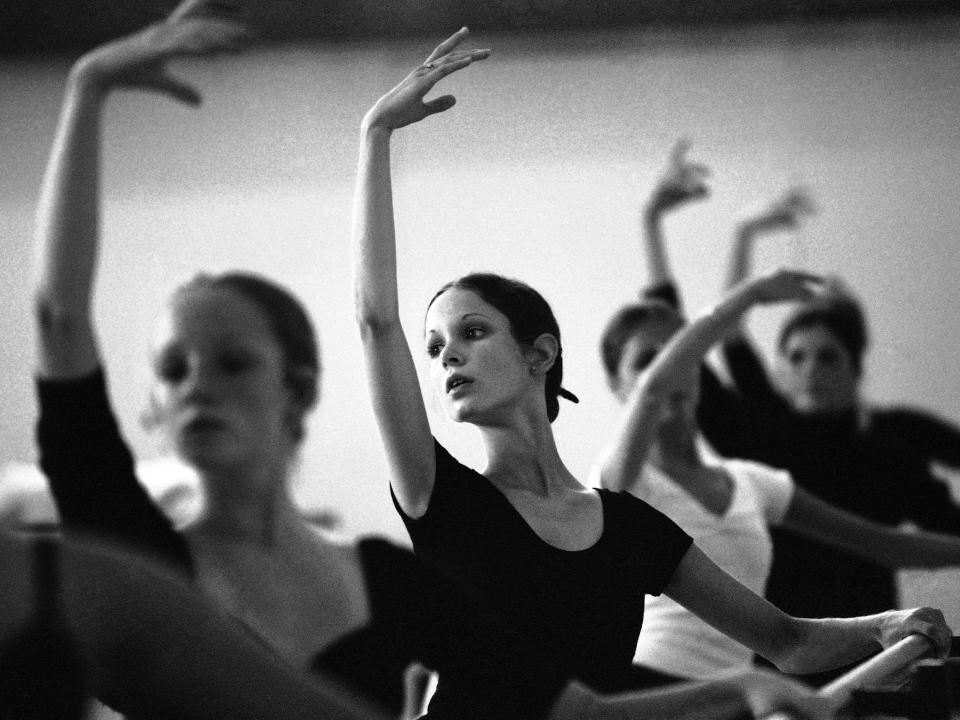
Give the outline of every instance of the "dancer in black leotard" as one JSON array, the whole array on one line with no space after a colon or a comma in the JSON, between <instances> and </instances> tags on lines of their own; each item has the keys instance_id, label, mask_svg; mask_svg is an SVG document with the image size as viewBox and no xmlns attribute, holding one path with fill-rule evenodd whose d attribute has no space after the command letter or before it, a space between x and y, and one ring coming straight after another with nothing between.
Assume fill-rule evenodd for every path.
<instances>
[{"instance_id":1,"label":"dancer in black leotard","mask_svg":"<svg viewBox=\"0 0 960 720\"><path fill-rule=\"evenodd\" d=\"M442 287L427 310L424 345L434 386L451 418L477 426L486 450L488 464L478 473L455 460L433 439L410 350L400 322L390 170L391 133L454 105L450 95L423 101L438 80L487 56L487 51L457 49L467 32L462 30L437 47L419 67L373 105L362 123L354 234L356 312L363 342L371 395L392 472L391 488L418 553L456 578L485 604L524 630L536 646L545 648L565 671L595 687L610 691L650 679L634 677L631 661L642 619L644 594L664 592L728 634L793 672L830 667L860 658L918 625L942 641L947 629L938 613L894 613L851 620L800 620L780 612L721 571L668 518L628 494L599 491L581 485L562 462L550 426L563 395L560 330L545 300L529 286L494 274L473 274ZM442 674L437 696L445 692Z\"/></svg>"}]
</instances>

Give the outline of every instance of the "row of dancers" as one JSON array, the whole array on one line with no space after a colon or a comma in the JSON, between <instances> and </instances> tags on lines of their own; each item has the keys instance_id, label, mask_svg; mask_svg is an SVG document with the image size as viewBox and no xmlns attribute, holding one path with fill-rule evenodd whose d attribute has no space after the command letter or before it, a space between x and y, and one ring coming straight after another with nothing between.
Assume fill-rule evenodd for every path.
<instances>
[{"instance_id":1,"label":"row of dancers","mask_svg":"<svg viewBox=\"0 0 960 720\"><path fill-rule=\"evenodd\" d=\"M740 278L709 312L685 321L661 246L650 298L619 311L605 332L604 357L612 389L625 406L622 421L590 484L575 478L563 462L550 425L573 394L564 389L561 330L546 299L524 282L490 273L473 273L443 284L428 304L422 341L433 386L450 418L477 427L487 460L480 472L461 464L432 437L410 344L399 320L390 148L393 132L453 107L452 96L426 97L439 81L489 57L487 49L465 49L466 28L452 35L371 107L361 122L353 236L354 297L369 390L390 470L390 496L413 541L413 553L379 537L332 541L306 521L289 494L290 467L305 436L304 419L318 401L321 363L311 321L300 303L279 284L250 272L199 275L175 290L164 309L152 357L151 420L204 483L205 511L186 527L175 527L136 481L135 462L112 410L91 307L99 245L99 167L101 110L117 88L147 90L196 104L200 93L167 70L170 59L239 50L253 35L226 1L212 6L190 0L164 21L93 50L73 65L41 194L35 288L39 454L65 533L62 539L0 535L3 648L0 652L0 698L16 698L25 714L44 703L77 703L92 695L132 717L384 717L402 712L405 671L418 662L440 675L428 712L434 718L734 717L786 708L815 719L837 711L811 687L782 675L829 671L858 661L912 633L927 636L934 654L946 654L952 634L939 611L929 608L848 613L793 614L762 598L770 563L769 525L779 525L890 567L958 565L960 541L948 534L899 532L883 516L870 523L799 488L799 467L708 459L697 442L700 422L715 449L787 446L806 409L730 391L702 362L717 342L747 346L738 324L753 306L797 300L811 308L827 294L822 278L793 270ZM705 192L681 148L660 190L673 183L681 194L656 210L657 215ZM798 321L783 346L810 351L809 325ZM711 434L710 421L729 433L729 446ZM753 667L754 652L783 673ZM651 230L646 247L657 253L661 235Z\"/></svg>"}]
</instances>

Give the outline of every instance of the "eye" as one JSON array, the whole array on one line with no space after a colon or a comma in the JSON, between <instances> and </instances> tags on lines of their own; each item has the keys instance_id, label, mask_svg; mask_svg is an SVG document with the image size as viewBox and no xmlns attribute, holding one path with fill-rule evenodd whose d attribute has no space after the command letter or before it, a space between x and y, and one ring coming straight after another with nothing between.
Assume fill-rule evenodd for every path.
<instances>
[{"instance_id":1,"label":"eye","mask_svg":"<svg viewBox=\"0 0 960 720\"><path fill-rule=\"evenodd\" d=\"M162 381L171 384L175 384L182 381L188 373L188 369L186 360L183 356L172 354L166 354L159 357L155 363L155 375Z\"/></svg>"},{"instance_id":2,"label":"eye","mask_svg":"<svg viewBox=\"0 0 960 720\"><path fill-rule=\"evenodd\" d=\"M790 365L795 366L800 365L804 361L805 357L805 353L798 350L794 350L788 354L788 361Z\"/></svg>"},{"instance_id":3,"label":"eye","mask_svg":"<svg viewBox=\"0 0 960 720\"><path fill-rule=\"evenodd\" d=\"M426 352L430 358L434 358L438 356L442 348L442 344L438 342L432 342L427 345Z\"/></svg>"},{"instance_id":4,"label":"eye","mask_svg":"<svg viewBox=\"0 0 960 720\"><path fill-rule=\"evenodd\" d=\"M485 334L485 328L478 326L470 326L464 330L464 337L467 339L478 339Z\"/></svg>"},{"instance_id":5,"label":"eye","mask_svg":"<svg viewBox=\"0 0 960 720\"><path fill-rule=\"evenodd\" d=\"M835 365L839 363L840 355L836 349L825 349L820 352L819 357L820 362L826 365Z\"/></svg>"},{"instance_id":6,"label":"eye","mask_svg":"<svg viewBox=\"0 0 960 720\"><path fill-rule=\"evenodd\" d=\"M219 359L219 366L226 374L239 374L245 372L250 369L255 365L255 357L249 353L244 351L230 351L222 354Z\"/></svg>"}]
</instances>

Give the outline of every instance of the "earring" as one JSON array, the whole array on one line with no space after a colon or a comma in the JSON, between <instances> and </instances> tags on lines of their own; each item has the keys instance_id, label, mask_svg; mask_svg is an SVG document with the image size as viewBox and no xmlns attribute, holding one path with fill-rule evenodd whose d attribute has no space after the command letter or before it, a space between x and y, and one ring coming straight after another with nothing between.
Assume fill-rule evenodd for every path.
<instances>
[{"instance_id":1,"label":"earring","mask_svg":"<svg viewBox=\"0 0 960 720\"><path fill-rule=\"evenodd\" d=\"M537 363L532 363L529 367L529 371L531 375L535 375L539 372L539 367Z\"/></svg>"}]
</instances>

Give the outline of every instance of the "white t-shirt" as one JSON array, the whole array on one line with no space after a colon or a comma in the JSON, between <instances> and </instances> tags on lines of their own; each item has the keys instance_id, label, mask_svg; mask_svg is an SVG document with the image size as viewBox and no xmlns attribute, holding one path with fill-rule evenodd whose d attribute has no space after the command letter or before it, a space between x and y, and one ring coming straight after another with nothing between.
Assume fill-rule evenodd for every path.
<instances>
[{"instance_id":1,"label":"white t-shirt","mask_svg":"<svg viewBox=\"0 0 960 720\"><path fill-rule=\"evenodd\" d=\"M754 462L738 460L722 460L715 463L725 470L733 483L731 502L725 513L719 516L709 511L659 469L648 464L630 492L667 515L692 537L697 546L720 567L756 593L763 595L771 564L772 546L767 526L782 523L792 498L794 485L789 473ZM733 669L747 669L752 663L752 651L718 631L666 596L646 596L643 624L633 662L679 677L695 679L709 678Z\"/></svg>"}]
</instances>

